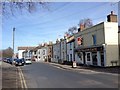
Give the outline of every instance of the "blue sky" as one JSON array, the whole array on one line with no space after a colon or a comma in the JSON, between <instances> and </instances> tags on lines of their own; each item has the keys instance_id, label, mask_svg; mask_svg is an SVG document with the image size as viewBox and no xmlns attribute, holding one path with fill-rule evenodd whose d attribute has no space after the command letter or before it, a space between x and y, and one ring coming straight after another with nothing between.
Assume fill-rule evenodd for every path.
<instances>
[{"instance_id":1,"label":"blue sky","mask_svg":"<svg viewBox=\"0 0 120 90\"><path fill-rule=\"evenodd\" d=\"M106 17L111 11L112 9L117 15L118 11L118 7L116 3L104 2L50 2L48 5L49 10L41 8L35 12L31 14L24 12L22 14L19 12L15 15L17 16L11 16L7 18L4 18L3 16L2 25L2 49L4 49L10 46L11 48L12 46L12 30L14 26L16 28L15 35L15 52L17 52L17 47L20 46L36 46L41 43L46 42L53 41L54 43L57 38L61 38L63 37L65 32L71 27L74 26L78 26L79 20L86 18L90 18L93 22L94 25L101 22L106 21Z\"/></svg>"}]
</instances>

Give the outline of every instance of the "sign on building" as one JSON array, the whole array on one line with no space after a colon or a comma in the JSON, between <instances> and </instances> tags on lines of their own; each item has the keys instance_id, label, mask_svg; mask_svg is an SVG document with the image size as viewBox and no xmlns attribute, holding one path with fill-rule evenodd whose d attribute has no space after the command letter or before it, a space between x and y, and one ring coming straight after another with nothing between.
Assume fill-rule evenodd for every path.
<instances>
[{"instance_id":1,"label":"sign on building","mask_svg":"<svg viewBox=\"0 0 120 90\"><path fill-rule=\"evenodd\" d=\"M78 45L82 45L83 43L83 38L82 37L78 37L77 39L77 43Z\"/></svg>"}]
</instances>

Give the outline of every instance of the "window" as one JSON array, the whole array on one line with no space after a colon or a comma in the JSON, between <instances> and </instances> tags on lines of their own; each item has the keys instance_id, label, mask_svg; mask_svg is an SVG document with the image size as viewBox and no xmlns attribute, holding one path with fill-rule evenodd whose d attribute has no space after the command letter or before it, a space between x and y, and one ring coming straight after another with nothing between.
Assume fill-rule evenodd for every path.
<instances>
[{"instance_id":1,"label":"window","mask_svg":"<svg viewBox=\"0 0 120 90\"><path fill-rule=\"evenodd\" d=\"M69 61L69 55L67 55L67 61Z\"/></svg>"},{"instance_id":2,"label":"window","mask_svg":"<svg viewBox=\"0 0 120 90\"><path fill-rule=\"evenodd\" d=\"M34 51L34 54L36 54L36 51Z\"/></svg>"},{"instance_id":3,"label":"window","mask_svg":"<svg viewBox=\"0 0 120 90\"><path fill-rule=\"evenodd\" d=\"M92 35L93 39L93 45L96 45L96 35Z\"/></svg>"},{"instance_id":4,"label":"window","mask_svg":"<svg viewBox=\"0 0 120 90\"><path fill-rule=\"evenodd\" d=\"M45 50L43 50L43 55L45 55Z\"/></svg>"},{"instance_id":5,"label":"window","mask_svg":"<svg viewBox=\"0 0 120 90\"><path fill-rule=\"evenodd\" d=\"M87 53L87 61L90 61L90 53Z\"/></svg>"}]
</instances>

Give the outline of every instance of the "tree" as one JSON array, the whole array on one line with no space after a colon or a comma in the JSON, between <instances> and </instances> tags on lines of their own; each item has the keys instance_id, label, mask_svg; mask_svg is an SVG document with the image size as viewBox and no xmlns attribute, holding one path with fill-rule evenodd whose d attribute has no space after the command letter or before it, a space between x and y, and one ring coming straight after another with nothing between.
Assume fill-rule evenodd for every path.
<instances>
[{"instance_id":1,"label":"tree","mask_svg":"<svg viewBox=\"0 0 120 90\"><path fill-rule=\"evenodd\" d=\"M47 8L46 5L47 2L42 2L44 1L40 0L40 2L34 2L34 0L28 0L28 2L24 2L27 0L7 0L7 3L6 0L3 0L3 2L0 2L0 6L2 6L2 12L0 12L4 15L3 16L11 15L15 15L16 12L20 11L22 13L24 11L28 11L30 13L34 12L35 11L36 11L38 6L42 6L43 8Z\"/></svg>"},{"instance_id":2,"label":"tree","mask_svg":"<svg viewBox=\"0 0 120 90\"><path fill-rule=\"evenodd\" d=\"M7 47L9 48L2 50L2 57L4 57L11 58L13 55L13 49L11 47Z\"/></svg>"},{"instance_id":3,"label":"tree","mask_svg":"<svg viewBox=\"0 0 120 90\"><path fill-rule=\"evenodd\" d=\"M76 33L78 32L76 31L78 31L76 26L74 26L70 28L69 27L68 32L71 36L72 35Z\"/></svg>"},{"instance_id":4,"label":"tree","mask_svg":"<svg viewBox=\"0 0 120 90\"><path fill-rule=\"evenodd\" d=\"M89 18L85 18L87 19L82 19L79 21L79 25L82 25L80 24L84 25L85 29L86 28L93 26L93 23L91 19Z\"/></svg>"}]
</instances>

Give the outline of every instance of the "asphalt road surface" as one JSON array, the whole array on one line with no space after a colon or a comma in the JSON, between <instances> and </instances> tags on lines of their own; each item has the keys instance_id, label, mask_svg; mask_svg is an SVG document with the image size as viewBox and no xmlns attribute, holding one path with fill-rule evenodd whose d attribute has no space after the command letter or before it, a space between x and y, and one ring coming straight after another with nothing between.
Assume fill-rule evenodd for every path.
<instances>
[{"instance_id":1,"label":"asphalt road surface","mask_svg":"<svg viewBox=\"0 0 120 90\"><path fill-rule=\"evenodd\" d=\"M22 71L24 76L27 87L28 88L118 88L118 75L103 73L98 73L92 72L90 73L86 71L78 72L67 70L61 69L53 66L49 64L43 63L37 63L35 62L30 65L26 65L22 67L21 68Z\"/></svg>"}]
</instances>

